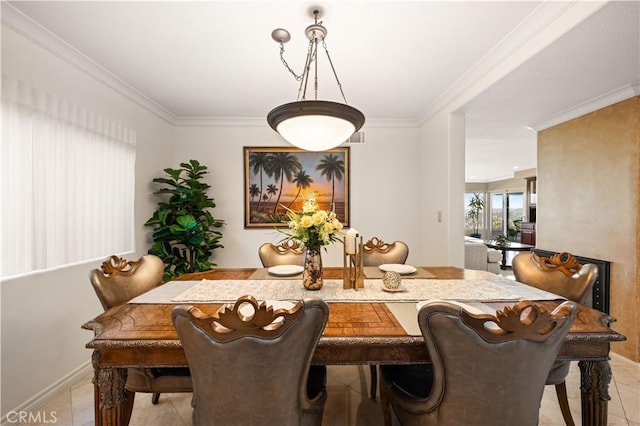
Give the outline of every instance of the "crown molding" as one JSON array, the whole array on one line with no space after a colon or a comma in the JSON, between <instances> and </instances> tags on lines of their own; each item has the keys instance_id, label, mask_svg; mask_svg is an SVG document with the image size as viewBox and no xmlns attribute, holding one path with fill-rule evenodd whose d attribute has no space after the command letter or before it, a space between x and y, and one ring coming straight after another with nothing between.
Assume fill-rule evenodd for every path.
<instances>
[{"instance_id":1,"label":"crown molding","mask_svg":"<svg viewBox=\"0 0 640 426\"><path fill-rule=\"evenodd\" d=\"M268 127L266 120L266 116L261 118L251 117L229 117L225 118L221 117L197 116L177 116L174 121L173 124L178 127Z\"/></svg>"},{"instance_id":2,"label":"crown molding","mask_svg":"<svg viewBox=\"0 0 640 426\"><path fill-rule=\"evenodd\" d=\"M176 118L174 114L147 96L112 73L107 69L81 52L11 5L3 1L1 7L1 20L2 24L27 38L41 47L111 88L171 124L175 124Z\"/></svg>"},{"instance_id":3,"label":"crown molding","mask_svg":"<svg viewBox=\"0 0 640 426\"><path fill-rule=\"evenodd\" d=\"M429 106L417 120L421 124L425 123L443 109L452 103L481 80L498 69L501 65L526 50L531 52L528 57L520 58L522 62L540 49L525 49L527 44L531 43L545 31L566 16L568 20L581 20L591 15L604 5L606 1L582 2L545 2L532 11L526 19L499 42L493 48Z\"/></svg>"},{"instance_id":4,"label":"crown molding","mask_svg":"<svg viewBox=\"0 0 640 426\"><path fill-rule=\"evenodd\" d=\"M233 117L229 118L184 116L175 118L173 124L178 127L268 127L265 117ZM364 127L369 128L416 128L420 126L416 120L392 119L368 119L365 123Z\"/></svg>"},{"instance_id":5,"label":"crown molding","mask_svg":"<svg viewBox=\"0 0 640 426\"><path fill-rule=\"evenodd\" d=\"M576 118L630 98L636 96L640 95L640 81L626 85L599 96L553 115L545 118L538 122L527 125L536 131L540 131Z\"/></svg>"}]
</instances>

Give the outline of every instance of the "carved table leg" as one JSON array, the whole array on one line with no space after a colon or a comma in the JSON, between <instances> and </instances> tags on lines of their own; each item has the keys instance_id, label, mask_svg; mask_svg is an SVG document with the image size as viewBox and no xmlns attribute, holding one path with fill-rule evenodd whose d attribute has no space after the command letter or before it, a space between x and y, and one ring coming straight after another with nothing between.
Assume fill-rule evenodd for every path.
<instances>
[{"instance_id":1,"label":"carved table leg","mask_svg":"<svg viewBox=\"0 0 640 426\"><path fill-rule=\"evenodd\" d=\"M93 380L94 388L94 402L95 426L127 426L130 419L134 401L135 393L126 390L125 386L127 378L127 368L100 367L100 355L98 351L93 351L92 361L94 369L94 376Z\"/></svg>"},{"instance_id":2,"label":"carved table leg","mask_svg":"<svg viewBox=\"0 0 640 426\"><path fill-rule=\"evenodd\" d=\"M582 426L600 425L607 426L607 418L608 402L610 398L608 391L608 387L612 377L610 365L608 361L580 361L578 364L581 371L581 394Z\"/></svg>"}]
</instances>

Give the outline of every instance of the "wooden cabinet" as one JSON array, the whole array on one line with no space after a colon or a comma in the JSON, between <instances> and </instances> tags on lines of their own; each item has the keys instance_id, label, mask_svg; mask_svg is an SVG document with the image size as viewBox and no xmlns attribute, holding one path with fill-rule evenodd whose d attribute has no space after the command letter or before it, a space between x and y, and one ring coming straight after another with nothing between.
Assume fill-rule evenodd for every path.
<instances>
[{"instance_id":1,"label":"wooden cabinet","mask_svg":"<svg viewBox=\"0 0 640 426\"><path fill-rule=\"evenodd\" d=\"M536 216L537 194L537 179L535 176L526 178L526 194L525 203L527 215L526 219L530 222L536 222Z\"/></svg>"},{"instance_id":2,"label":"wooden cabinet","mask_svg":"<svg viewBox=\"0 0 640 426\"><path fill-rule=\"evenodd\" d=\"M521 243L530 245L535 246L536 244L536 232L535 228L536 222L521 222Z\"/></svg>"}]
</instances>

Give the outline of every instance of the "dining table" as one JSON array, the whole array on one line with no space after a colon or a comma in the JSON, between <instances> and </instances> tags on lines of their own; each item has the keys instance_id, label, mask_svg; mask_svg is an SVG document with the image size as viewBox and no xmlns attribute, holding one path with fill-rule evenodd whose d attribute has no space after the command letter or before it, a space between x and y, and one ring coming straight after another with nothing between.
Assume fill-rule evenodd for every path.
<instances>
[{"instance_id":1,"label":"dining table","mask_svg":"<svg viewBox=\"0 0 640 426\"><path fill-rule=\"evenodd\" d=\"M344 269L340 267L324 267L323 274L325 285L320 291L304 290L300 276L271 276L265 268L220 268L180 276L126 303L108 310L81 326L95 335L85 346L93 351L95 425L128 425L135 394L126 389L127 367L188 367L186 356L171 320L171 311L178 304L196 306L207 314L214 314L223 304L232 302L244 292L263 300L299 299L303 297L321 297L329 304L329 319L312 358L312 364L336 365L353 364L393 364L426 363L430 360L422 335L417 324L418 302L435 299L460 300L486 313L494 313L523 299L534 300L547 310L552 311L564 300L560 297L490 273L449 266L421 266L411 274L402 276L400 291L384 291L382 271L374 267L365 267L364 289L343 288ZM583 425L607 425L608 388L611 377L609 354L611 343L625 340L624 336L609 328L615 318L581 304L557 359L578 361L581 377L581 408Z\"/></svg>"}]
</instances>

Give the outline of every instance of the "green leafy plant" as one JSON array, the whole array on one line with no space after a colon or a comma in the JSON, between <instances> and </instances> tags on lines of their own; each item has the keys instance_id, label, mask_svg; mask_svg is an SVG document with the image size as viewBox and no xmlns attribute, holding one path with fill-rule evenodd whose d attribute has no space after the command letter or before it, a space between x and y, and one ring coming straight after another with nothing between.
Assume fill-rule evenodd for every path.
<instances>
[{"instance_id":1,"label":"green leafy plant","mask_svg":"<svg viewBox=\"0 0 640 426\"><path fill-rule=\"evenodd\" d=\"M480 236L478 232L479 224L481 217L481 213L485 205L484 199L478 193L474 193L472 198L470 200L468 206L469 210L467 216L470 221L473 225L473 232L472 236L478 237Z\"/></svg>"},{"instance_id":2,"label":"green leafy plant","mask_svg":"<svg viewBox=\"0 0 640 426\"><path fill-rule=\"evenodd\" d=\"M511 242L506 235L498 235L494 237L494 240L497 246L504 247L510 246Z\"/></svg>"},{"instance_id":3,"label":"green leafy plant","mask_svg":"<svg viewBox=\"0 0 640 426\"><path fill-rule=\"evenodd\" d=\"M154 178L153 182L161 184L162 188L153 193L163 198L153 215L144 225L153 227L153 238L154 244L148 252L161 258L165 265L163 280L167 281L181 274L208 270L217 265L209 261L214 250L223 247L220 243L223 234L217 229L222 227L225 222L214 218L209 210L216 207L215 201L207 196L207 191L211 186L201 180L207 172L207 167L195 160L191 160L187 163L180 163L180 169L167 168L163 170L169 177Z\"/></svg>"}]
</instances>

